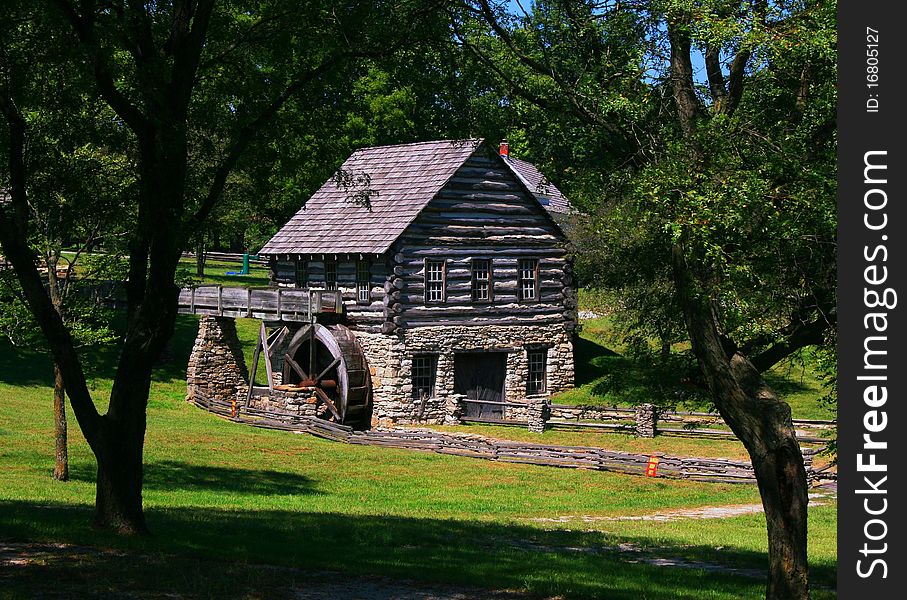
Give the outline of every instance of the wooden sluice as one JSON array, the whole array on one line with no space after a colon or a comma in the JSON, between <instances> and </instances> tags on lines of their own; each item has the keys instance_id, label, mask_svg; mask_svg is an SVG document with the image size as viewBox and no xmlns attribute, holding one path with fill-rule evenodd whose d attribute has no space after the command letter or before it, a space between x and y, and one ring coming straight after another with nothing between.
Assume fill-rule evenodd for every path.
<instances>
[{"instance_id":1,"label":"wooden sluice","mask_svg":"<svg viewBox=\"0 0 907 600\"><path fill-rule=\"evenodd\" d=\"M179 296L179 314L190 314L226 317L237 317L254 318L269 322L296 322L311 323L313 314L340 313L343 309L341 292L334 291L286 288L229 287L221 285L199 285L181 289Z\"/></svg>"}]
</instances>

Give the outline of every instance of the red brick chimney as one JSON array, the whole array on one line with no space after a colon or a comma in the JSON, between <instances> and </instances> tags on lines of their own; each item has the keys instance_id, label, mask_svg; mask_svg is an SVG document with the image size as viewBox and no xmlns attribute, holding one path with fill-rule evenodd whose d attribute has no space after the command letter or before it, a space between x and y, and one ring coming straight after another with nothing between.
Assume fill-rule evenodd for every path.
<instances>
[{"instance_id":1,"label":"red brick chimney","mask_svg":"<svg viewBox=\"0 0 907 600\"><path fill-rule=\"evenodd\" d=\"M500 142L499 152L500 156L505 157L509 157L509 148L508 143L505 139Z\"/></svg>"}]
</instances>

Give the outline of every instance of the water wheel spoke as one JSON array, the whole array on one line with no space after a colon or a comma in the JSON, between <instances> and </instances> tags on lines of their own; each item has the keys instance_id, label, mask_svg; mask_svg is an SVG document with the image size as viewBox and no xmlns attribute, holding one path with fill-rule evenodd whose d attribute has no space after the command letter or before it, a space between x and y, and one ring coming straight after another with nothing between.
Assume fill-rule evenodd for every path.
<instances>
[{"instance_id":1,"label":"water wheel spoke","mask_svg":"<svg viewBox=\"0 0 907 600\"><path fill-rule=\"evenodd\" d=\"M324 391L316 387L314 391L316 395L328 408L334 417L338 422L341 421L341 416L334 404Z\"/></svg>"},{"instance_id":2,"label":"water wheel spoke","mask_svg":"<svg viewBox=\"0 0 907 600\"><path fill-rule=\"evenodd\" d=\"M342 358L337 357L314 378L315 382L317 383L321 381L327 374L330 370L340 364Z\"/></svg>"},{"instance_id":3,"label":"water wheel spoke","mask_svg":"<svg viewBox=\"0 0 907 600\"><path fill-rule=\"evenodd\" d=\"M302 381L310 380L308 374L297 364L289 354L285 354L285 360L290 366L300 377Z\"/></svg>"}]
</instances>

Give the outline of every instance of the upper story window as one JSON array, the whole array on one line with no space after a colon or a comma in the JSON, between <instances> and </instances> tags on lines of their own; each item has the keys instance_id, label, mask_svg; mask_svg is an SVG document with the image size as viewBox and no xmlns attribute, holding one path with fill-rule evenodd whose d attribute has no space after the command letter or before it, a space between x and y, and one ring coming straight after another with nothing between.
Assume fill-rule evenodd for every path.
<instances>
[{"instance_id":1,"label":"upper story window","mask_svg":"<svg viewBox=\"0 0 907 600\"><path fill-rule=\"evenodd\" d=\"M491 259L472 259L471 264L471 298L473 302L490 302L492 299L492 284Z\"/></svg>"},{"instance_id":2,"label":"upper story window","mask_svg":"<svg viewBox=\"0 0 907 600\"><path fill-rule=\"evenodd\" d=\"M444 261L426 260L425 265L425 275L424 279L425 291L425 303L437 303L444 302L446 293L445 287L446 281L446 265Z\"/></svg>"},{"instance_id":3,"label":"upper story window","mask_svg":"<svg viewBox=\"0 0 907 600\"><path fill-rule=\"evenodd\" d=\"M539 275L539 263L538 259L520 259L518 265L518 291L520 300L537 300L539 297L539 287L538 283Z\"/></svg>"},{"instance_id":4,"label":"upper story window","mask_svg":"<svg viewBox=\"0 0 907 600\"><path fill-rule=\"evenodd\" d=\"M337 262L332 260L327 260L324 262L325 284L325 290L337 290Z\"/></svg>"},{"instance_id":5,"label":"upper story window","mask_svg":"<svg viewBox=\"0 0 907 600\"><path fill-rule=\"evenodd\" d=\"M301 288L307 287L308 281L308 261L297 260L295 264L295 275L296 287Z\"/></svg>"},{"instance_id":6,"label":"upper story window","mask_svg":"<svg viewBox=\"0 0 907 600\"><path fill-rule=\"evenodd\" d=\"M357 301L363 304L370 303L371 297L370 274L370 263L366 260L360 260L357 264Z\"/></svg>"},{"instance_id":7,"label":"upper story window","mask_svg":"<svg viewBox=\"0 0 907 600\"><path fill-rule=\"evenodd\" d=\"M528 364L527 391L527 395L546 393L546 367L547 349L532 349L527 352Z\"/></svg>"}]
</instances>

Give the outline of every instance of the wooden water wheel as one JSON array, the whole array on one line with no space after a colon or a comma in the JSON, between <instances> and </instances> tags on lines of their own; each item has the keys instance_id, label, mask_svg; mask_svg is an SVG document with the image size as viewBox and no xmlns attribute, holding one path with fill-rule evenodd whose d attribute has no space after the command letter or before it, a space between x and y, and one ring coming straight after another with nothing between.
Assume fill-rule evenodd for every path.
<instances>
[{"instance_id":1,"label":"wooden water wheel","mask_svg":"<svg viewBox=\"0 0 907 600\"><path fill-rule=\"evenodd\" d=\"M370 376L365 356L354 335L349 329L341 325L326 326L316 324L303 326L291 339L284 357L283 382L303 387L312 387L318 400L320 417L355 427L368 427L370 418Z\"/></svg>"}]
</instances>

